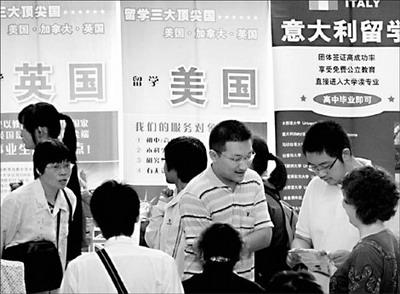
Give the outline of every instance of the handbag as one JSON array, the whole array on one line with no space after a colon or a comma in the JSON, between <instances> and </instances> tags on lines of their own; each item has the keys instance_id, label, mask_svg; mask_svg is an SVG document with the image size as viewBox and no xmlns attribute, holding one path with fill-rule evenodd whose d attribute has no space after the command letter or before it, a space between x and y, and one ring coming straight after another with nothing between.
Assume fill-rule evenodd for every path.
<instances>
[{"instance_id":1,"label":"handbag","mask_svg":"<svg viewBox=\"0 0 400 294\"><path fill-rule=\"evenodd\" d=\"M20 261L24 263L24 269L25 283L27 292L34 292L47 291L59 288L60 287L63 275L63 270L61 260L57 248L53 242L48 240L40 240L36 241L30 241L6 248L3 253L2 259ZM57 243L58 245L60 221L60 210L57 215ZM69 224L71 220L72 209L71 204L64 190L63 191L70 210L70 215Z\"/></svg>"},{"instance_id":2,"label":"handbag","mask_svg":"<svg viewBox=\"0 0 400 294\"><path fill-rule=\"evenodd\" d=\"M60 287L63 274L62 264L56 247L53 242L46 240L40 240L38 241L30 241L6 248L4 251L3 258L10 260L20 261L24 263L24 267L25 283L27 292L37 292L56 289Z\"/></svg>"},{"instance_id":3,"label":"handbag","mask_svg":"<svg viewBox=\"0 0 400 294\"><path fill-rule=\"evenodd\" d=\"M128 292L117 271L115 267L107 253L103 247L102 249L101 249L97 251L96 252L100 258L103 263L115 286L119 294L127 294Z\"/></svg>"}]
</instances>

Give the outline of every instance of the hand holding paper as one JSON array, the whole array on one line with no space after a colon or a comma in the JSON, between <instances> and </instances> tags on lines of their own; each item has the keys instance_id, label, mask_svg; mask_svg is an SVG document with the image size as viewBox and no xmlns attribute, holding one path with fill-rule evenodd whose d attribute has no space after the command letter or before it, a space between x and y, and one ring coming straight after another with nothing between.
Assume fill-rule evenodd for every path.
<instances>
[{"instance_id":1,"label":"hand holding paper","mask_svg":"<svg viewBox=\"0 0 400 294\"><path fill-rule=\"evenodd\" d=\"M312 272L316 272L330 277L333 273L335 268L333 261L331 260L326 252L322 250L310 249L298 248L294 248L289 251L289 255L296 256L299 258L300 262L307 266L308 270Z\"/></svg>"}]
</instances>

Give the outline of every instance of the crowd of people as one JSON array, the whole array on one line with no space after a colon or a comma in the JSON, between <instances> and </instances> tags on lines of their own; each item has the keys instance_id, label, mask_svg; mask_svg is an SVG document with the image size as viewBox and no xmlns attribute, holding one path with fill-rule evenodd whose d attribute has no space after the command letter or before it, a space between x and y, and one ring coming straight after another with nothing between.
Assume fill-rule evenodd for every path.
<instances>
[{"instance_id":1,"label":"crowd of people","mask_svg":"<svg viewBox=\"0 0 400 294\"><path fill-rule=\"evenodd\" d=\"M164 149L164 172L167 183L174 184L175 190L166 189L151 208L148 223L144 233L145 247L133 242L132 235L140 214L140 198L132 186L113 180L107 180L95 189L90 200L90 213L106 241L102 249L83 254L85 218L82 212L82 198L77 166L75 129L71 118L57 111L53 105L41 102L27 106L17 115L22 127L21 136L26 148L33 150L34 181L18 187L4 198L1 204L1 259L19 260L25 264L26 293L327 293L399 293L400 254L399 249L399 188L389 173L369 160L356 157L353 152L348 135L341 125L334 121L318 121L307 130L301 147L309 170L315 174L306 189L298 215L280 196L289 175L282 160L270 152L264 139L253 134L245 124L236 120L225 120L217 124L210 133L208 150L198 138L185 136L177 137L168 142ZM33 273L39 273L54 256L54 251L60 266L47 266L47 277L61 270L61 276L50 283L32 282ZM329 271L315 270L309 267L301 251L328 260ZM60 120L65 120L63 139L59 139L61 131ZM274 162L276 168L269 174L268 161ZM30 261L41 253L42 262Z\"/></svg>"}]
</instances>

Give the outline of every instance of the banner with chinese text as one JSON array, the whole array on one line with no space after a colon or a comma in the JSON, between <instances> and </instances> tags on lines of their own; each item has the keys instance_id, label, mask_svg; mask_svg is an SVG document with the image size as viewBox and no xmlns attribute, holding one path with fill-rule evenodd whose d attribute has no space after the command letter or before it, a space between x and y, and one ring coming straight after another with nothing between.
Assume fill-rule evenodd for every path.
<instances>
[{"instance_id":1,"label":"banner with chinese text","mask_svg":"<svg viewBox=\"0 0 400 294\"><path fill-rule=\"evenodd\" d=\"M18 112L27 105L41 101L54 104L59 111L70 115L74 120L78 142L77 152L79 168L87 174L89 188L94 188L105 179L119 175L118 115L122 101L120 85L120 61L119 24L117 20L116 2L110 1L96 2L95 6L92 1L2 1L0 13L1 17L1 174L1 192L2 196L9 191L9 183L21 179L25 182L33 179L32 164L32 150L25 150L19 135L20 126L17 119Z\"/></svg>"},{"instance_id":2,"label":"banner with chinese text","mask_svg":"<svg viewBox=\"0 0 400 294\"><path fill-rule=\"evenodd\" d=\"M170 139L182 135L199 137L208 149L208 137L211 128L220 121L227 119L237 119L264 128L260 132L267 138L272 150L274 149L274 120L271 77L270 45L268 10L268 2L262 1L249 3L245 1L122 1L121 6L124 115L124 159L126 163L124 171L126 179L136 185L154 186L166 184L163 172L163 148Z\"/></svg>"},{"instance_id":3,"label":"banner with chinese text","mask_svg":"<svg viewBox=\"0 0 400 294\"><path fill-rule=\"evenodd\" d=\"M277 139L277 153L283 158L288 169L289 179L283 194L284 199L299 207L304 190L312 175L307 170L301 147L305 132L311 124L319 120L332 119L341 123L348 132L351 138L355 155L367 158L396 175L396 179L400 182L400 91L399 87L400 73L400 23L399 19L400 1L378 0L374 1L364 0L307 0L303 1L271 1L274 72L274 86Z\"/></svg>"}]
</instances>

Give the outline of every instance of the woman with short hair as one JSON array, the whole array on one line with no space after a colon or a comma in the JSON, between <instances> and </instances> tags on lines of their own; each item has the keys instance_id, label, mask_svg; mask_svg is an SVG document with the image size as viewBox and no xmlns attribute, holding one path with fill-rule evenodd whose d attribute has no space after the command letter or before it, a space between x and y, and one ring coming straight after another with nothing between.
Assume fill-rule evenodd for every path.
<instances>
[{"instance_id":1,"label":"woman with short hair","mask_svg":"<svg viewBox=\"0 0 400 294\"><path fill-rule=\"evenodd\" d=\"M356 244L348 258L337 270L330 281L330 293L399 293L399 279L400 261L399 244L392 232L384 227L384 222L390 219L394 214L400 195L399 191L393 179L387 172L380 168L370 166L366 166L354 170L346 175L342 183L343 197L343 206L349 218L350 223L358 229L360 236L360 241Z\"/></svg>"},{"instance_id":2,"label":"woman with short hair","mask_svg":"<svg viewBox=\"0 0 400 294\"><path fill-rule=\"evenodd\" d=\"M39 241L43 240L53 242L59 254L62 268L61 275L66 266L67 244L67 239L70 221L76 206L76 198L74 194L70 189L66 187L71 174L72 166L69 149L59 140L50 139L37 144L33 158L35 170L39 177L31 182L26 184L6 195L1 204L1 240L0 257L13 260L7 253L15 250L15 246L31 241ZM35 292L36 286L31 287L30 280L25 277L27 289L27 292ZM61 280L59 280L57 285L52 283L51 289L41 289L47 291L55 290L60 286ZM42 277L45 279L51 279L48 277ZM49 269L56 271L57 269Z\"/></svg>"}]
</instances>

